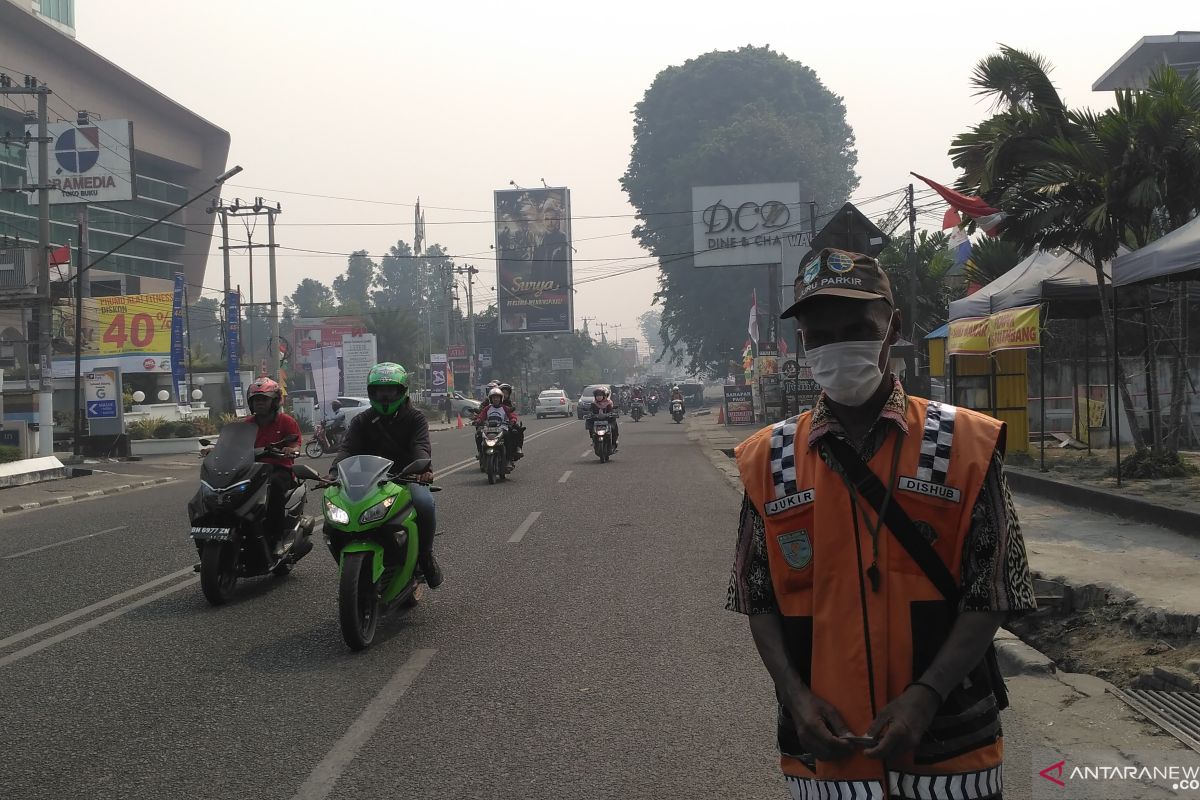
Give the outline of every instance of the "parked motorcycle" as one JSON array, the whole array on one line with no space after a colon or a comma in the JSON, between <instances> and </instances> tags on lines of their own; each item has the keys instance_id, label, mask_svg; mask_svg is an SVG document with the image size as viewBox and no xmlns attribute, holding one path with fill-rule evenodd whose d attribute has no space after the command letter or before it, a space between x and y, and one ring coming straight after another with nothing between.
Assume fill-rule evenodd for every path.
<instances>
[{"instance_id":1,"label":"parked motorcycle","mask_svg":"<svg viewBox=\"0 0 1200 800\"><path fill-rule=\"evenodd\" d=\"M324 532L329 551L339 566L338 611L340 631L347 645L355 651L364 649L372 643L380 617L398 607L411 607L420 600L422 580L416 573L419 545L416 513L408 486L420 481L406 476L418 475L429 469L430 459L420 459L397 471L393 461L378 456L358 455L339 461L336 481L327 485L324 494Z\"/></svg>"},{"instance_id":2,"label":"parked motorcycle","mask_svg":"<svg viewBox=\"0 0 1200 800\"><path fill-rule=\"evenodd\" d=\"M639 422L642 416L644 416L644 402L639 398L635 398L632 402L631 412L630 413L631 417L634 422Z\"/></svg>"},{"instance_id":3,"label":"parked motorcycle","mask_svg":"<svg viewBox=\"0 0 1200 800\"><path fill-rule=\"evenodd\" d=\"M328 432L323 423L319 423L316 427L312 438L305 446L305 456L314 459L337 451L340 441L337 434Z\"/></svg>"},{"instance_id":4,"label":"parked motorcycle","mask_svg":"<svg viewBox=\"0 0 1200 800\"><path fill-rule=\"evenodd\" d=\"M482 423L481 435L482 443L479 455L481 471L487 472L489 484L495 484L497 480L506 480L509 462L506 441L509 428L508 424L492 419Z\"/></svg>"},{"instance_id":5,"label":"parked motorcycle","mask_svg":"<svg viewBox=\"0 0 1200 800\"><path fill-rule=\"evenodd\" d=\"M611 430L611 424L616 418L614 414L595 416L592 421L592 428L591 433L594 451L602 463L607 463L611 456L613 448Z\"/></svg>"},{"instance_id":6,"label":"parked motorcycle","mask_svg":"<svg viewBox=\"0 0 1200 800\"><path fill-rule=\"evenodd\" d=\"M306 496L306 480L319 480L319 475L306 465L298 464L291 469L299 481L286 497L283 531L277 544L273 547L265 530L272 466L259 460L265 456L286 456L283 448L294 443L298 437L290 436L265 448L256 449L257 425L234 421L224 426L215 445L205 438L199 443L207 449L200 473L200 489L188 505L191 535L201 560L196 569L200 574L202 591L210 605L221 605L231 598L238 578L269 574L284 576L312 547L309 537L315 521L303 515Z\"/></svg>"},{"instance_id":7,"label":"parked motorcycle","mask_svg":"<svg viewBox=\"0 0 1200 800\"><path fill-rule=\"evenodd\" d=\"M671 403L670 409L672 417L675 423L680 423L684 417L684 406L682 400L672 400Z\"/></svg>"}]
</instances>

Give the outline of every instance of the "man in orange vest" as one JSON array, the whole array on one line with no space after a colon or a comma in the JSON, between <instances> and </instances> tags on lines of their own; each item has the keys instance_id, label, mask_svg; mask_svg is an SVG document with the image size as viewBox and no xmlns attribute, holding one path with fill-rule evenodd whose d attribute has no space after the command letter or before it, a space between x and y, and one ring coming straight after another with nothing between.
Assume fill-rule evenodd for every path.
<instances>
[{"instance_id":1,"label":"man in orange vest","mask_svg":"<svg viewBox=\"0 0 1200 800\"><path fill-rule=\"evenodd\" d=\"M976 412L909 396L886 367L901 326L887 275L872 257L826 248L802 269L795 283L796 302L782 316L796 318L812 373L824 391L812 411L761 430L736 449L745 495L727 608L749 615L752 637L777 689L780 763L793 798L875 798L977 800L1001 799L1003 748L999 712L1008 702L990 643L1006 617L1036 608L1024 543L1003 475L1004 424Z\"/></svg>"}]
</instances>

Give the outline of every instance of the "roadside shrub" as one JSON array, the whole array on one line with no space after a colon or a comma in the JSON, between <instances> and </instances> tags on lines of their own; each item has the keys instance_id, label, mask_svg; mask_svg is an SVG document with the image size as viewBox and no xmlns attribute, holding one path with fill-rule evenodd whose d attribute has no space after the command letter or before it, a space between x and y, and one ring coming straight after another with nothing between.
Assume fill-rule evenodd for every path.
<instances>
[{"instance_id":1,"label":"roadside shrub","mask_svg":"<svg viewBox=\"0 0 1200 800\"><path fill-rule=\"evenodd\" d=\"M190 421L182 421L175 425L173 434L174 438L188 438L200 435L197 432L196 426Z\"/></svg>"},{"instance_id":2,"label":"roadside shrub","mask_svg":"<svg viewBox=\"0 0 1200 800\"><path fill-rule=\"evenodd\" d=\"M188 422L194 430L193 436L211 436L216 434L218 429L216 423L208 417L198 416L190 419Z\"/></svg>"},{"instance_id":3,"label":"roadside shrub","mask_svg":"<svg viewBox=\"0 0 1200 800\"><path fill-rule=\"evenodd\" d=\"M153 438L160 439L165 439L172 438L176 427L176 423L167 421L161 421L159 426L153 433Z\"/></svg>"},{"instance_id":4,"label":"roadside shrub","mask_svg":"<svg viewBox=\"0 0 1200 800\"><path fill-rule=\"evenodd\" d=\"M143 419L128 424L126 428L126 432L132 440L141 440L153 438L162 438L155 434L164 422L158 419Z\"/></svg>"},{"instance_id":5,"label":"roadside shrub","mask_svg":"<svg viewBox=\"0 0 1200 800\"><path fill-rule=\"evenodd\" d=\"M21 452L19 448L14 446L0 445L0 463L9 463L21 459Z\"/></svg>"},{"instance_id":6,"label":"roadside shrub","mask_svg":"<svg viewBox=\"0 0 1200 800\"><path fill-rule=\"evenodd\" d=\"M1185 478L1200 474L1196 466L1183 459L1178 452L1165 452L1155 453L1149 450L1136 452L1122 461L1122 477L1145 479ZM1115 468L1109 473L1115 477Z\"/></svg>"}]
</instances>

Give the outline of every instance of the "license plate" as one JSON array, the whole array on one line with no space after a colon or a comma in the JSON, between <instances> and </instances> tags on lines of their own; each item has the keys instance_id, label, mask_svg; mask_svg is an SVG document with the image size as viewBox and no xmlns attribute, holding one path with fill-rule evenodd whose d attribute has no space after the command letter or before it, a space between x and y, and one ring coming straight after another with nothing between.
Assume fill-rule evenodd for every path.
<instances>
[{"instance_id":1,"label":"license plate","mask_svg":"<svg viewBox=\"0 0 1200 800\"><path fill-rule=\"evenodd\" d=\"M232 530L227 528L203 527L193 527L190 535L194 538L218 540L229 540L232 536Z\"/></svg>"}]
</instances>

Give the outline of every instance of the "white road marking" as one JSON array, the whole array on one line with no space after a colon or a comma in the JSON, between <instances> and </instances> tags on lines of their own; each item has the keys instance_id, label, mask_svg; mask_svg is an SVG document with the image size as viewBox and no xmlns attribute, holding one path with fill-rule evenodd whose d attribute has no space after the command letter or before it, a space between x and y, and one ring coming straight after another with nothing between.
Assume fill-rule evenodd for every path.
<instances>
[{"instance_id":1,"label":"white road marking","mask_svg":"<svg viewBox=\"0 0 1200 800\"><path fill-rule=\"evenodd\" d=\"M126 529L128 526L122 525L93 533L61 541L30 549L2 557L6 560L13 559L39 552L59 546L88 539L108 533Z\"/></svg>"},{"instance_id":2,"label":"white road marking","mask_svg":"<svg viewBox=\"0 0 1200 800\"><path fill-rule=\"evenodd\" d=\"M521 541L525 535L542 514L541 510L530 513L523 523L521 524L513 535L508 541L511 543L517 543Z\"/></svg>"},{"instance_id":3,"label":"white road marking","mask_svg":"<svg viewBox=\"0 0 1200 800\"><path fill-rule=\"evenodd\" d=\"M421 649L414 652L372 700L343 736L314 768L307 779L293 796L293 800L325 800L331 793L341 775L356 757L359 751L371 738L375 731L405 694L421 671L429 664L437 650L432 649Z\"/></svg>"},{"instance_id":4,"label":"white road marking","mask_svg":"<svg viewBox=\"0 0 1200 800\"><path fill-rule=\"evenodd\" d=\"M139 594L149 589L194 572L194 567L185 568L95 603L24 631L0 640L0 650L43 632Z\"/></svg>"},{"instance_id":5,"label":"white road marking","mask_svg":"<svg viewBox=\"0 0 1200 800\"><path fill-rule=\"evenodd\" d=\"M593 454L594 450L592 449L588 449L582 453L580 457L584 458L588 457Z\"/></svg>"},{"instance_id":6,"label":"white road marking","mask_svg":"<svg viewBox=\"0 0 1200 800\"><path fill-rule=\"evenodd\" d=\"M573 472L572 470L567 470L559 480L558 483L562 484L566 484Z\"/></svg>"},{"instance_id":7,"label":"white road marking","mask_svg":"<svg viewBox=\"0 0 1200 800\"><path fill-rule=\"evenodd\" d=\"M68 639L92 629L127 613L194 584L200 579L197 575L180 583L139 599L127 605L87 621L0 658L0 668ZM189 567L188 572L193 571Z\"/></svg>"}]
</instances>

